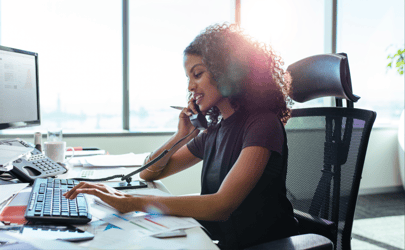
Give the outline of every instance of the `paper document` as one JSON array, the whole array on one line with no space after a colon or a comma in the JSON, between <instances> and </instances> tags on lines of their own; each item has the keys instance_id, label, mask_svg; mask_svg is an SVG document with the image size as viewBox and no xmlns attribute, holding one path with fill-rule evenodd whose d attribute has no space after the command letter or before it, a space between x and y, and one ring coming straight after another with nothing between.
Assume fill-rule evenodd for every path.
<instances>
[{"instance_id":1,"label":"paper document","mask_svg":"<svg viewBox=\"0 0 405 250\"><path fill-rule=\"evenodd\" d=\"M5 249L16 249L22 250L26 249L33 250L31 249L50 250L67 250L65 249L74 250L84 250L89 248L84 248L74 243L72 243L60 240L50 240L41 238L40 241L38 238L34 237L28 237L25 235L17 233L3 232L6 234L16 238L17 239L19 244L14 246L10 244L10 248L6 247Z\"/></svg>"},{"instance_id":2,"label":"paper document","mask_svg":"<svg viewBox=\"0 0 405 250\"><path fill-rule=\"evenodd\" d=\"M177 249L189 249L187 245L183 243L175 241L166 240L158 239L151 237L142 237L142 235L139 235L137 231L131 231L123 230L120 228L115 227L110 229L102 231L96 235L96 236L93 240L76 243L76 245L83 247L87 249L105 249L109 250L113 247L115 249Z\"/></svg>"},{"instance_id":3,"label":"paper document","mask_svg":"<svg viewBox=\"0 0 405 250\"><path fill-rule=\"evenodd\" d=\"M0 145L0 166L5 166L15 160L33 151L33 148L21 147L16 146Z\"/></svg>"},{"instance_id":4,"label":"paper document","mask_svg":"<svg viewBox=\"0 0 405 250\"><path fill-rule=\"evenodd\" d=\"M90 168L83 169L77 177L82 178L89 178L94 179L103 178L115 175L125 175L132 171L128 171L134 169L128 169L124 167L118 167L114 168L110 167L106 167L104 168ZM111 181L118 181L121 179L114 179Z\"/></svg>"},{"instance_id":5,"label":"paper document","mask_svg":"<svg viewBox=\"0 0 405 250\"><path fill-rule=\"evenodd\" d=\"M138 213L132 213L122 214L117 212L117 213L108 214L100 219L114 225L124 230L131 231L135 233L139 236L147 236L170 231L178 229L184 229L201 226L196 220L190 217L178 217L174 216L158 215L146 214L142 212Z\"/></svg>"},{"instance_id":6,"label":"paper document","mask_svg":"<svg viewBox=\"0 0 405 250\"><path fill-rule=\"evenodd\" d=\"M93 196L92 198L94 199L94 203L100 206L106 207L116 212L120 212L119 211L110 205L99 198L100 197Z\"/></svg>"},{"instance_id":7,"label":"paper document","mask_svg":"<svg viewBox=\"0 0 405 250\"><path fill-rule=\"evenodd\" d=\"M101 155L85 157L78 157L77 159L73 158L71 162L72 166L93 167L138 167L142 166L145 159L150 153L140 153L142 154L126 153L128 154L114 155Z\"/></svg>"},{"instance_id":8,"label":"paper document","mask_svg":"<svg viewBox=\"0 0 405 250\"><path fill-rule=\"evenodd\" d=\"M0 185L0 204L7 200L8 199L13 195L17 193L29 185L29 183L20 183L16 184L12 184Z\"/></svg>"}]
</instances>

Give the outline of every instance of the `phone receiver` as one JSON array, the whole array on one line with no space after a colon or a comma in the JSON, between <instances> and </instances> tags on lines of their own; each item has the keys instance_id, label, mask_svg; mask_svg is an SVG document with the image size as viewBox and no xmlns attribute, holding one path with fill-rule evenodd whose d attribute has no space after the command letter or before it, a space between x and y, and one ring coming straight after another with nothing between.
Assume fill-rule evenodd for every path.
<instances>
[{"instance_id":1,"label":"phone receiver","mask_svg":"<svg viewBox=\"0 0 405 250\"><path fill-rule=\"evenodd\" d=\"M204 130L208 128L206 117L203 115L199 109L198 105L195 105L196 108L198 112L197 114L194 114L189 117L192 124L194 126L200 130Z\"/></svg>"}]
</instances>

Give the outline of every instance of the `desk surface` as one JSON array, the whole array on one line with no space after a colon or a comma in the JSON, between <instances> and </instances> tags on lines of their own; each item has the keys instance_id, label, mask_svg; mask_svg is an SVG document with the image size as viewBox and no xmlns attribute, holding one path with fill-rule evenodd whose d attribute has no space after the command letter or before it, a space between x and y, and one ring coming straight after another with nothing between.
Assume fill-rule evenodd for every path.
<instances>
[{"instance_id":1,"label":"desk surface","mask_svg":"<svg viewBox=\"0 0 405 250\"><path fill-rule=\"evenodd\" d=\"M93 232L95 236L93 240L76 243L68 243L64 242L60 244L60 249L69 249L69 244L72 248L85 249L109 249L113 248L118 249L132 248L139 249L179 249L183 248L192 249L218 249L218 248L200 227L195 227L186 229L187 237L159 239L151 236L137 237L129 232L122 231L115 229ZM84 168L76 167L70 167L67 173L57 177L60 178L70 178L77 177ZM156 188L162 191L169 193L169 192L160 181L148 182L148 189ZM56 245L44 246L44 242L40 241L34 242L30 242L30 243L42 249L51 249ZM92 209L102 210L106 209L101 206L92 204ZM132 172L137 168L126 168L126 174ZM139 179L139 175L134 175L133 180ZM91 170L100 170L100 168L91 168Z\"/></svg>"}]
</instances>

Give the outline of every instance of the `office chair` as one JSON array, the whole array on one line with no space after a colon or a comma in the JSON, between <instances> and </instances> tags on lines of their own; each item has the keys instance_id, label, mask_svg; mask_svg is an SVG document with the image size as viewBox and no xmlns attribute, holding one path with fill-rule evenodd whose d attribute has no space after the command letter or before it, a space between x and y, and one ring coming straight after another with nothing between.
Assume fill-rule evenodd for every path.
<instances>
[{"instance_id":1,"label":"office chair","mask_svg":"<svg viewBox=\"0 0 405 250\"><path fill-rule=\"evenodd\" d=\"M297 109L292 109L292 115L286 126L287 138L289 149L288 171L286 183L287 195L293 206L295 216L299 223L299 235L251 247L249 250L258 249L319 249L350 250L351 234L355 207L370 133L377 114L373 111L353 108L353 104L360 98L352 93L351 81L347 55L342 53L317 55L303 59L291 65L287 69L292 77L292 99L297 102L304 102L321 97L330 97L335 98L336 107L324 107ZM347 101L343 107L343 99Z\"/></svg>"}]
</instances>

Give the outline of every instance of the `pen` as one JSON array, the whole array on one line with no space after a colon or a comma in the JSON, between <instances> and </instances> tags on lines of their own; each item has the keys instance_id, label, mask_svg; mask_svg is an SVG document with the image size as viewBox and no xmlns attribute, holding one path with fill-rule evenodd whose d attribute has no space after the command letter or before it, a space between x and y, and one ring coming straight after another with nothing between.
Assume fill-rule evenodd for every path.
<instances>
[{"instance_id":1,"label":"pen","mask_svg":"<svg viewBox=\"0 0 405 250\"><path fill-rule=\"evenodd\" d=\"M184 107L176 106L170 106L170 107L175 109L182 110L184 109Z\"/></svg>"},{"instance_id":2,"label":"pen","mask_svg":"<svg viewBox=\"0 0 405 250\"><path fill-rule=\"evenodd\" d=\"M94 150L92 151L99 150L100 150L100 148L96 148L84 147L73 147L75 151L89 151ZM69 151L71 151L71 149L66 150Z\"/></svg>"}]
</instances>

